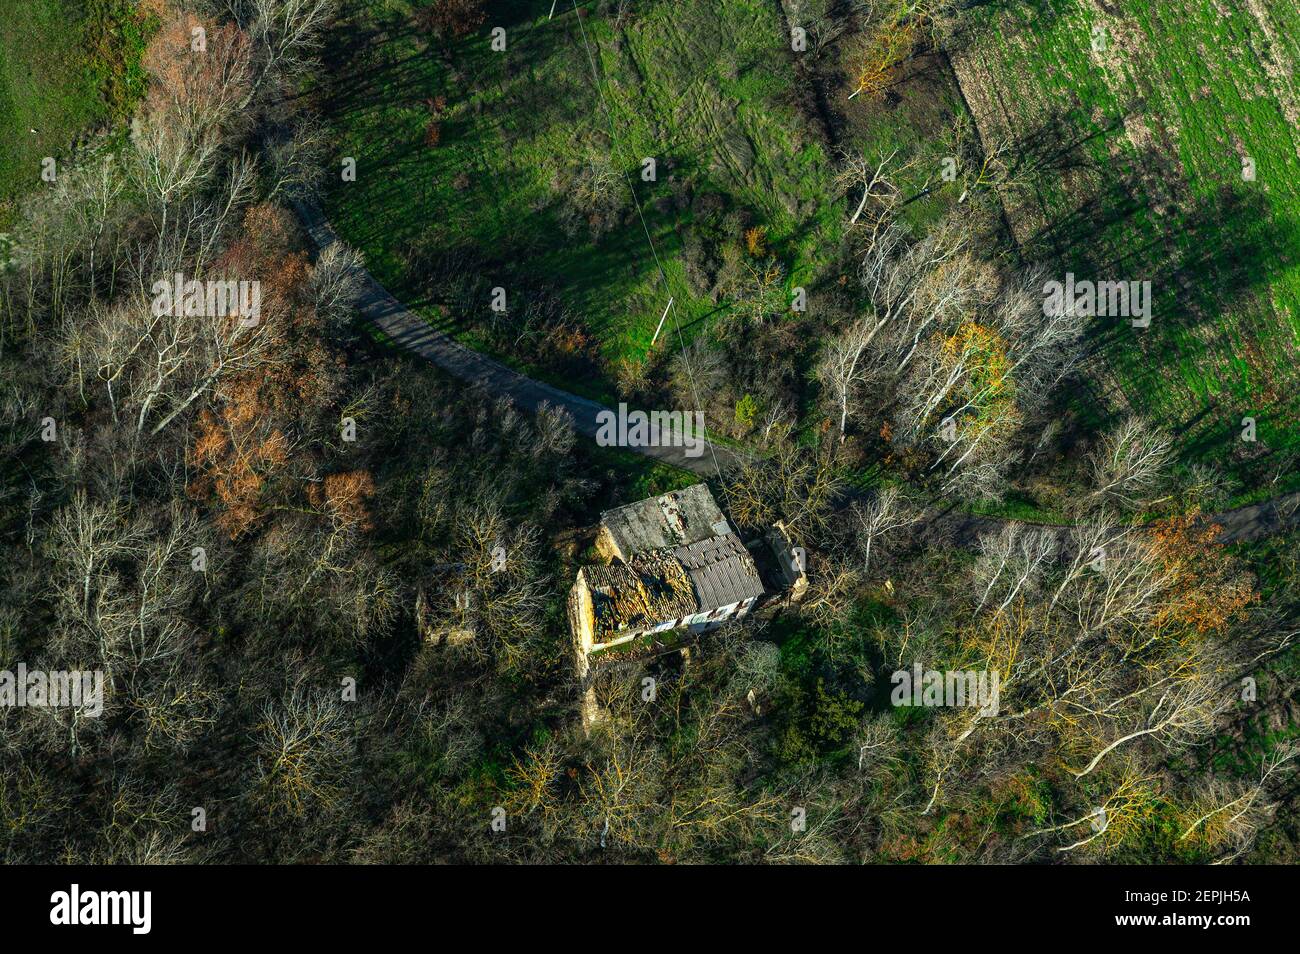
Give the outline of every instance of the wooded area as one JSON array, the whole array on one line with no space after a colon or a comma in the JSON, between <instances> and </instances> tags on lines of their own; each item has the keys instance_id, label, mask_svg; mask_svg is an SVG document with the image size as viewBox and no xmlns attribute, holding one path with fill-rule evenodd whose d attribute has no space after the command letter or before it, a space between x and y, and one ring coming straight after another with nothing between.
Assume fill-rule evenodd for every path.
<instances>
[{"instance_id":1,"label":"wooded area","mask_svg":"<svg viewBox=\"0 0 1300 954\"><path fill-rule=\"evenodd\" d=\"M132 12L143 78L125 134L91 140L24 193L0 255L0 671L103 672L103 707L0 704L0 856L5 862L1292 863L1296 858L1298 560L1292 510L1278 511L1271 538L1223 542L1235 504L1285 497L1293 461L1286 442L1254 435L1276 401L1261 383L1257 406L1209 405L1228 457L1207 454L1160 410L1075 403L1112 372L1104 349L1143 330L1128 318L1044 306L1044 289L1076 261L1020 239L1006 211L1060 170L1015 132L993 135L966 113L904 128L915 75L985 41L989 3L726 0L736 59L689 86L694 108L674 111L663 91L688 64L660 18L704 16L693 2L495 3L478 0L141 0ZM731 525L689 537L721 555L674 550L676 590L647 628L772 594L762 542L775 526L799 548L800 598L587 673L577 673L566 598L581 566L640 595L656 556L614 561L598 547L601 513L699 483L699 472ZM406 353L358 317L378 278L440 333L581 399L699 412L728 461L685 475L629 446L606 448L580 435L564 406L523 407ZM981 673L997 686L995 706L892 700L910 673ZM704 605L688 591L693 558L734 561L749 586ZM321 251L308 239L294 203L324 207L342 239ZM377 143L368 124L392 107L411 120ZM540 171L511 166L521 153L560 156ZM434 221L404 205L432 197L442 211ZM382 227L395 214L416 231L409 241ZM726 158L676 150L696 136ZM1295 260L1282 256L1272 282L1290 282ZM646 56L649 35L663 35L662 62ZM554 269L574 252L590 271ZM584 115L587 133L553 130ZM612 633L628 621L591 614Z\"/></svg>"}]
</instances>

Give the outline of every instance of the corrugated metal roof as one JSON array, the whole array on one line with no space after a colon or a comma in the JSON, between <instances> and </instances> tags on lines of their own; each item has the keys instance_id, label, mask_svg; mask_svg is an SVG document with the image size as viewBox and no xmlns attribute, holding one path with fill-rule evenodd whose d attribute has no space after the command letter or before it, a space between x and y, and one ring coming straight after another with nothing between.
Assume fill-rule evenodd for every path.
<instances>
[{"instance_id":1,"label":"corrugated metal roof","mask_svg":"<svg viewBox=\"0 0 1300 954\"><path fill-rule=\"evenodd\" d=\"M615 545L625 559L638 553L698 542L721 533L729 533L731 529L705 483L699 483L681 490L639 501L602 513L602 523L608 530Z\"/></svg>"},{"instance_id":2,"label":"corrugated metal roof","mask_svg":"<svg viewBox=\"0 0 1300 954\"><path fill-rule=\"evenodd\" d=\"M735 533L727 533L675 548L673 554L684 566L694 588L699 606L697 612L704 612L730 605L761 595L764 591L752 558Z\"/></svg>"}]
</instances>

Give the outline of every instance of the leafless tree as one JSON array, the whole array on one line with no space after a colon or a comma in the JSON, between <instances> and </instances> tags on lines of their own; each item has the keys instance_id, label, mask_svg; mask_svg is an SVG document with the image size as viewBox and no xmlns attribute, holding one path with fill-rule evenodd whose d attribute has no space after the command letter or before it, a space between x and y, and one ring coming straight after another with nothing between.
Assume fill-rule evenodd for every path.
<instances>
[{"instance_id":1,"label":"leafless tree","mask_svg":"<svg viewBox=\"0 0 1300 954\"><path fill-rule=\"evenodd\" d=\"M350 323L354 316L354 306L364 287L363 264L360 254L344 243L334 242L323 250L317 260L311 274L311 286L315 301L317 315L326 331L336 336Z\"/></svg>"},{"instance_id":2,"label":"leafless tree","mask_svg":"<svg viewBox=\"0 0 1300 954\"><path fill-rule=\"evenodd\" d=\"M898 378L897 436L910 445L928 444L936 453L931 470L942 468L945 489L986 493L994 489L1009 461L1010 443L1024 420L1038 411L1049 392L1078 361L1082 324L1070 315L1044 317L1033 290L1040 280L1036 272L1007 278L966 254L951 257L913 288L911 314L885 337L883 346L899 357L893 372Z\"/></svg>"},{"instance_id":3,"label":"leafless tree","mask_svg":"<svg viewBox=\"0 0 1300 954\"><path fill-rule=\"evenodd\" d=\"M337 807L346 794L340 782L351 760L352 746L350 726L354 718L347 713L339 692L309 686L305 683L296 686L281 700L267 702L263 708L253 772L256 784L255 798L270 811L300 818L312 809L329 810Z\"/></svg>"},{"instance_id":4,"label":"leafless tree","mask_svg":"<svg viewBox=\"0 0 1300 954\"><path fill-rule=\"evenodd\" d=\"M986 535L980 539L980 555L974 570L977 585L984 583L976 610L982 610L987 603L991 607L995 589L1005 594L1000 602L991 612L1001 613L1018 597L1029 597L1055 562L1058 550L1056 534L1049 530L1027 529L1010 522L996 533Z\"/></svg>"},{"instance_id":5,"label":"leafless tree","mask_svg":"<svg viewBox=\"0 0 1300 954\"><path fill-rule=\"evenodd\" d=\"M860 152L842 151L839 171L836 177L836 187L845 195L860 193L858 202L849 220L849 226L856 225L863 214L870 207L868 218L870 234L874 235L892 219L896 212L901 199L900 193L893 180L906 170L907 166L897 169L890 168L898 153L896 149L873 162Z\"/></svg>"},{"instance_id":6,"label":"leafless tree","mask_svg":"<svg viewBox=\"0 0 1300 954\"><path fill-rule=\"evenodd\" d=\"M1150 503L1166 476L1166 470L1171 458L1172 442L1166 434L1139 417L1131 416L1106 435L1089 458L1095 487L1090 497L1114 500L1128 507L1139 508Z\"/></svg>"},{"instance_id":7,"label":"leafless tree","mask_svg":"<svg viewBox=\"0 0 1300 954\"><path fill-rule=\"evenodd\" d=\"M959 205L987 193L1000 197L1028 185L1033 179L1032 167L1023 154L1023 147L1007 135L994 135L982 140L978 131L969 117L963 116L948 127L939 145L944 157L955 162L955 180L961 191L957 200Z\"/></svg>"},{"instance_id":8,"label":"leafless tree","mask_svg":"<svg viewBox=\"0 0 1300 954\"><path fill-rule=\"evenodd\" d=\"M271 182L267 192L267 200L276 201L288 197L314 197L320 188L325 164L325 154L328 147L328 133L320 120L313 114L295 116L285 135L268 144L267 151Z\"/></svg>"},{"instance_id":9,"label":"leafless tree","mask_svg":"<svg viewBox=\"0 0 1300 954\"><path fill-rule=\"evenodd\" d=\"M1248 850L1259 830L1272 818L1279 804L1270 800L1272 790L1280 780L1294 773L1294 761L1300 753L1300 747L1292 742L1279 746L1262 760L1257 778L1249 784L1232 783L1216 777L1210 778L1191 807L1191 818L1177 840L1184 842L1193 837L1205 842L1213 849L1229 848L1228 853L1216 860L1216 864L1230 863Z\"/></svg>"},{"instance_id":10,"label":"leafless tree","mask_svg":"<svg viewBox=\"0 0 1300 954\"><path fill-rule=\"evenodd\" d=\"M843 483L836 467L836 444L825 441L815 448L798 444L788 431L774 434L770 444L771 452L767 457L746 459L728 485L728 497L732 514L742 526L753 527L771 526L776 520L782 520L798 535L816 536L825 529L835 497Z\"/></svg>"},{"instance_id":11,"label":"leafless tree","mask_svg":"<svg viewBox=\"0 0 1300 954\"><path fill-rule=\"evenodd\" d=\"M279 334L271 321L221 313L185 314L185 307L159 308L139 297L111 308L97 307L91 313L92 324L80 339L85 349L75 357L80 366L95 368L95 377L115 414L131 414L138 433L159 434L226 376L251 369L276 358L275 345Z\"/></svg>"},{"instance_id":12,"label":"leafless tree","mask_svg":"<svg viewBox=\"0 0 1300 954\"><path fill-rule=\"evenodd\" d=\"M910 502L902 489L897 486L891 486L883 489L866 502L855 503L851 509L855 543L861 555L863 576L870 574L874 554L878 557L881 550L902 530L917 523L922 517L921 511Z\"/></svg>"},{"instance_id":13,"label":"leafless tree","mask_svg":"<svg viewBox=\"0 0 1300 954\"><path fill-rule=\"evenodd\" d=\"M1140 723L1123 730L1123 734L1106 742L1083 768L1069 770L1078 778L1093 772L1106 756L1121 746L1145 737L1151 737L1171 746L1203 736L1214 729L1220 716L1232 705L1232 696L1223 689L1221 673L1209 666L1203 666L1181 675L1148 706Z\"/></svg>"},{"instance_id":14,"label":"leafless tree","mask_svg":"<svg viewBox=\"0 0 1300 954\"><path fill-rule=\"evenodd\" d=\"M252 68L249 38L233 24L211 29L189 13L166 25L150 45L145 62L152 76L146 102L133 123L132 136L136 160L132 168L136 183L158 213L158 235L167 234L173 203L205 183L215 172L217 156L228 144L232 126L239 121L251 95ZM194 30L204 30L203 50L195 49Z\"/></svg>"},{"instance_id":15,"label":"leafless tree","mask_svg":"<svg viewBox=\"0 0 1300 954\"><path fill-rule=\"evenodd\" d=\"M227 0L227 4L236 20L244 25L258 48L258 69L254 88L260 90L269 82L282 87L289 86L312 66L322 45L324 31L337 13L338 0Z\"/></svg>"},{"instance_id":16,"label":"leafless tree","mask_svg":"<svg viewBox=\"0 0 1300 954\"><path fill-rule=\"evenodd\" d=\"M1121 844L1148 819L1158 791L1158 778L1134 763L1127 763L1104 789L1105 794L1083 814L1069 821L1032 832L1023 837L1032 837L1061 833L1076 839L1070 843L1056 847L1056 852L1062 854L1085 848L1102 852Z\"/></svg>"},{"instance_id":17,"label":"leafless tree","mask_svg":"<svg viewBox=\"0 0 1300 954\"><path fill-rule=\"evenodd\" d=\"M869 368L866 351L873 334L873 324L866 320L855 320L825 346L817 371L818 377L839 411L839 439L842 443L846 438L850 409L856 402L860 388L867 381Z\"/></svg>"}]
</instances>

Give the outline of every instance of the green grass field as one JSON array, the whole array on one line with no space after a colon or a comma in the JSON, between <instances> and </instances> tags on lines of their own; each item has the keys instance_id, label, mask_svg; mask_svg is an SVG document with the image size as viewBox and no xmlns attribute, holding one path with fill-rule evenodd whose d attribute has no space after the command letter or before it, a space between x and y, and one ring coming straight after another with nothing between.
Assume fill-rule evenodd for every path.
<instances>
[{"instance_id":1,"label":"green grass field","mask_svg":"<svg viewBox=\"0 0 1300 954\"><path fill-rule=\"evenodd\" d=\"M363 251L376 276L440 327L538 377L601 400L616 397L619 364L653 363L650 342L670 294L687 340L738 307L730 295L700 294L688 275L692 239L760 225L784 287L816 284L843 247L844 202L835 195L829 147L796 105L801 91L777 9L762 0L648 2L621 25L586 3L581 25L571 6L539 0L490 4L488 20L445 52L411 20L412 4L396 0L358 0L331 46L327 75L348 77L321 88L339 156L357 157L357 182L335 182L326 203L340 234ZM877 155L928 156L947 125L969 105L986 145L1005 134L1032 175L1003 197L1009 226L1025 258L1087 278L1152 281L1152 326L1135 329L1124 319L1094 319L1090 343L1097 356L1067 408L1088 432L1131 410L1148 415L1174 432L1187 462L1212 460L1230 471L1236 501L1300 486L1300 475L1277 482L1278 450L1300 449L1297 341L1300 336L1300 163L1296 163L1300 8L1293 2L1195 0L1177 12L1149 0L1027 0L978 6L953 56L960 95L938 57L910 62L885 101L834 104L844 115L843 144ZM570 369L524 342L529 308L566 312L592 362ZM918 231L950 206L952 196L940 190L903 210ZM498 284L512 296L505 319L490 317L488 292ZM667 286L631 204L624 176L632 180ZM581 205L572 196L603 175L608 186L597 201ZM703 216L700 196L741 217ZM1257 443L1238 440L1246 416L1257 420ZM506 52L488 45L494 25L506 28ZM639 176L646 155L658 160L657 182ZM671 323L660 350L678 345Z\"/></svg>"},{"instance_id":2,"label":"green grass field","mask_svg":"<svg viewBox=\"0 0 1300 954\"><path fill-rule=\"evenodd\" d=\"M149 25L137 18L129 0L0 0L0 135L0 228L11 222L17 198L40 183L41 163L46 156L65 161L89 135L125 119L133 102L143 91L145 78L138 63Z\"/></svg>"},{"instance_id":3,"label":"green grass field","mask_svg":"<svg viewBox=\"0 0 1300 954\"><path fill-rule=\"evenodd\" d=\"M832 192L827 151L788 100L793 74L779 16L766 0L706 0L638 5L636 17L620 29L586 3L581 28L570 3L561 3L549 22L547 1L492 5L487 23L455 44L447 59L409 22L406 5L370 0L356 6L331 53L330 74L350 77L325 91L339 154L358 158L357 182L335 184L327 207L341 235L364 251L375 275L409 303L451 305L450 326L475 343L463 311L488 308L486 290L495 285L554 295L597 347L600 367L644 359L669 294L688 338L728 305L691 292L684 274L683 243L706 193L766 230L766 245L785 268L785 287L810 279L826 249L834 249L843 210L824 199ZM570 211L570 198L599 173L608 181L602 200L615 209L612 228L592 230ZM455 269L447 262L468 262L483 286L453 302L436 274ZM666 291L623 177L630 176L669 287ZM491 50L489 30L496 24L506 28L506 52ZM425 145L425 131L432 117L440 124L438 145ZM657 160L656 182L640 176L645 156ZM556 370L533 366L527 370L554 378ZM599 396L610 396L607 380L593 387ZM593 392L567 378L566 387ZM593 60L601 91L593 83Z\"/></svg>"},{"instance_id":4,"label":"green grass field","mask_svg":"<svg viewBox=\"0 0 1300 954\"><path fill-rule=\"evenodd\" d=\"M1121 319L1096 319L1093 336L1103 361L1075 407L1091 425L1131 409L1146 413L1175 431L1188 458L1226 463L1248 488L1264 448L1296 447L1300 396L1297 349L1300 326L1300 162L1300 86L1300 7L1292 0L1187 0L1176 5L1148 0L1041 0L989 8L954 63L985 140L1008 134L1039 167L1033 185L1005 202L1015 235L1027 255L1092 278L1152 281L1154 305L1151 328L1137 330ZM1252 447L1238 440L1244 415L1258 420L1259 445ZM1254 163L1254 180L1243 175L1247 158Z\"/></svg>"}]
</instances>

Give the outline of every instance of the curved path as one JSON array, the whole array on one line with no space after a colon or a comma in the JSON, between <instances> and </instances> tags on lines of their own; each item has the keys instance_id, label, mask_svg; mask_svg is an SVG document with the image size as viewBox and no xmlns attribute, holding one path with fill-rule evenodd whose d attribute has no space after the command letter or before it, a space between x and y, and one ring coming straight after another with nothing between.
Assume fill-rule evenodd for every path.
<instances>
[{"instance_id":1,"label":"curved path","mask_svg":"<svg viewBox=\"0 0 1300 954\"><path fill-rule=\"evenodd\" d=\"M361 271L362 286L356 309L397 345L429 361L454 377L482 388L488 393L507 397L522 408L534 412L543 404L565 409L572 415L576 432L595 440L599 426L598 414L611 411L601 404L528 377L461 344L433 327L395 298L364 267ZM708 441L695 444L700 453L690 457L684 447L656 446L627 448L666 464L706 476L715 476L715 454L718 466L724 469L738 461L738 454L729 448ZM318 206L294 201L294 206L314 246L320 251L339 240Z\"/></svg>"},{"instance_id":2,"label":"curved path","mask_svg":"<svg viewBox=\"0 0 1300 954\"><path fill-rule=\"evenodd\" d=\"M465 346L436 329L397 300L364 268L360 270L362 286L355 308L397 345L427 360L454 377L483 389L487 393L506 397L524 409L535 412L543 404L564 409L572 415L576 432L594 440L599 428L598 414L611 411L603 405L528 377ZM1222 542L1244 542L1268 537L1300 522L1300 490L1257 504L1240 507L1211 516L1209 520L1223 527ZM704 442L702 455L688 456L684 447L658 446L626 448L669 465L708 477L716 475L715 462L723 471L743 459L736 450L711 442ZM966 514L950 509L927 519L927 529L964 544L972 542L980 533L1011 521L1007 518ZM318 206L294 200L293 205L317 252L340 240Z\"/></svg>"}]
</instances>

